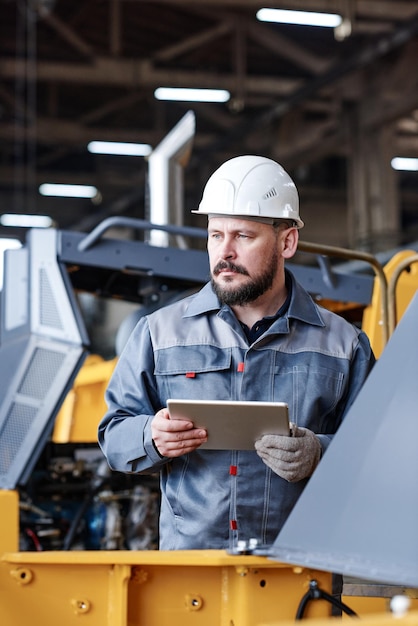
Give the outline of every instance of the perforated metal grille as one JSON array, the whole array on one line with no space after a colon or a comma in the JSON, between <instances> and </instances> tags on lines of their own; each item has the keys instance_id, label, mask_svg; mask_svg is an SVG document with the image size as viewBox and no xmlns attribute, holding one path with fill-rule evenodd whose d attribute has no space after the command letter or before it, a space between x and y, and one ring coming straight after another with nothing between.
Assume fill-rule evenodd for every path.
<instances>
[{"instance_id":1,"label":"perforated metal grille","mask_svg":"<svg viewBox=\"0 0 418 626\"><path fill-rule=\"evenodd\" d=\"M18 392L22 394L39 400L43 398L49 390L54 379L61 367L62 363L65 358L65 353L41 348L37 347L34 351L20 385Z\"/></svg>"},{"instance_id":2,"label":"perforated metal grille","mask_svg":"<svg viewBox=\"0 0 418 626\"><path fill-rule=\"evenodd\" d=\"M56 303L54 293L52 289L48 275L45 269L40 269L40 323L43 325L63 330L62 322L59 313L59 309Z\"/></svg>"},{"instance_id":3,"label":"perforated metal grille","mask_svg":"<svg viewBox=\"0 0 418 626\"><path fill-rule=\"evenodd\" d=\"M0 473L5 474L9 470L10 466L19 450L26 435L38 411L37 407L33 407L14 402L6 419L0 438Z\"/></svg>"}]
</instances>

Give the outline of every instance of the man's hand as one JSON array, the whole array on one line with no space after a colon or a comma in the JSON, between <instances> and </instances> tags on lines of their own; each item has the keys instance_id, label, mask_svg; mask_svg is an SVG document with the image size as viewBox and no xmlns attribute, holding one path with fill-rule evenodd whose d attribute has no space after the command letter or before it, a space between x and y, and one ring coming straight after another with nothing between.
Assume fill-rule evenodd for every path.
<instances>
[{"instance_id":1,"label":"man's hand","mask_svg":"<svg viewBox=\"0 0 418 626\"><path fill-rule=\"evenodd\" d=\"M157 450L163 457L177 457L193 451L207 440L207 431L201 428L195 428L192 422L187 419L171 419L167 409L161 409L155 416L151 424L152 437Z\"/></svg>"},{"instance_id":2,"label":"man's hand","mask_svg":"<svg viewBox=\"0 0 418 626\"><path fill-rule=\"evenodd\" d=\"M319 440L313 432L304 428L292 425L292 436L270 435L265 435L255 442L255 447L258 454L267 466L268 466L277 474L288 482L295 482L308 477L312 474L320 459L321 455L321 445Z\"/></svg>"}]
</instances>

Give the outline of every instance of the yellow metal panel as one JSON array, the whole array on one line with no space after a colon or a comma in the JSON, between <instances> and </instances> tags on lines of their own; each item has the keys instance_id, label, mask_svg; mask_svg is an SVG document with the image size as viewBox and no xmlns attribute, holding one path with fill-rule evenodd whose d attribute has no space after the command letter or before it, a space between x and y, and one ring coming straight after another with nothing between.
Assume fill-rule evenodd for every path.
<instances>
[{"instance_id":1,"label":"yellow metal panel","mask_svg":"<svg viewBox=\"0 0 418 626\"><path fill-rule=\"evenodd\" d=\"M167 552L151 551L65 552L25 553L21 552L4 554L0 567L0 587L3 591L0 606L0 622L6 624L41 626L71 626L78 624L101 626L186 626L256 626L262 622L273 623L278 620L293 620L300 601L308 589L310 580L314 578L324 590L330 591L331 574L277 563L263 557L245 556L231 556L222 551L201 551ZM330 604L320 601L311 603L306 613L307 617L329 617Z\"/></svg>"},{"instance_id":2,"label":"yellow metal panel","mask_svg":"<svg viewBox=\"0 0 418 626\"><path fill-rule=\"evenodd\" d=\"M266 567L266 562L261 562L256 567L246 564L236 565L232 556L230 563L221 567L189 566L186 562L183 566L170 567L150 566L152 565L136 567L130 583L129 604L129 624L155 626L215 626L229 626L233 624L243 626L255 625L262 621L294 619L300 600L309 589L309 582L312 578L319 579L320 586L329 587L331 578L327 574L289 567ZM311 605L307 611L307 617L330 616L330 605L324 602L318 602Z\"/></svg>"},{"instance_id":3,"label":"yellow metal panel","mask_svg":"<svg viewBox=\"0 0 418 626\"><path fill-rule=\"evenodd\" d=\"M362 324L362 328L369 338L373 349L376 356L379 357L384 347L382 332L382 327L381 290L380 281L376 278L375 280L371 304L364 309ZM413 263L410 268L410 271L404 271L401 275L398 282L396 290L396 316L398 321L402 316L418 288L418 263ZM398 266L408 258L417 254L412 250L404 250L394 255L390 261L384 266L384 272L387 278L388 282L396 270ZM392 307L391 302L388 307Z\"/></svg>"},{"instance_id":4,"label":"yellow metal panel","mask_svg":"<svg viewBox=\"0 0 418 626\"><path fill-rule=\"evenodd\" d=\"M115 587L119 587L122 592L126 577L130 573L130 568L118 566L116 574L112 566L90 565L92 566L56 564L52 565L42 564L14 567L2 563L0 576L2 592L2 599L0 605L0 619L2 624L17 626L72 626L76 624L93 625L126 626L126 599L123 605L123 593L116 594L119 604L115 605Z\"/></svg>"},{"instance_id":5,"label":"yellow metal panel","mask_svg":"<svg viewBox=\"0 0 418 626\"><path fill-rule=\"evenodd\" d=\"M0 509L1 513L0 518L0 555L6 551L14 551L18 549L19 535L19 494L15 491L0 490Z\"/></svg>"},{"instance_id":6,"label":"yellow metal panel","mask_svg":"<svg viewBox=\"0 0 418 626\"><path fill-rule=\"evenodd\" d=\"M104 398L105 390L115 367L117 359L106 361L96 355L90 355L76 377L73 387L67 395L56 419L52 439L56 443L97 443L97 430L99 422L107 409Z\"/></svg>"},{"instance_id":7,"label":"yellow metal panel","mask_svg":"<svg viewBox=\"0 0 418 626\"><path fill-rule=\"evenodd\" d=\"M0 623L15 626L73 626L77 625L102 626L289 626L294 623L297 608L312 579L317 580L320 588L330 593L331 577L328 573L291 566L251 555L232 556L223 551L185 551L173 552L151 551L72 552L11 552L3 554L0 564ZM313 626L327 626L336 619L330 617L330 605L322 600L309 603L305 616ZM375 614L359 611L362 626L393 626L394 618L382 605L382 613ZM418 611L411 610L407 615L396 619L396 626L416 626L418 622ZM352 609L355 598L351 597L345 601Z\"/></svg>"}]
</instances>

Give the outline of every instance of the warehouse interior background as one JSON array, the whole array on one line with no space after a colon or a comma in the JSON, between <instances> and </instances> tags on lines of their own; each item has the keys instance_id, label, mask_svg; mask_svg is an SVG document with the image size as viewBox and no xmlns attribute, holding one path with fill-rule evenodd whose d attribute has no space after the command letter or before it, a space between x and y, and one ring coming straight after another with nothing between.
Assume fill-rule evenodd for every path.
<instances>
[{"instance_id":1,"label":"warehouse interior background","mask_svg":"<svg viewBox=\"0 0 418 626\"><path fill-rule=\"evenodd\" d=\"M91 154L86 147L93 140L148 143L154 149L190 109L196 116L196 131L191 154L184 170L184 215L175 219L186 225L203 226L189 211L197 206L207 177L226 159L244 153L260 154L278 160L295 180L300 196L305 240L367 251L376 254L402 246L416 247L418 238L418 171L397 171L390 165L393 157L418 157L418 3L414 0L289 0L285 2L253 0L161 1L123 0L0 0L0 214L37 214L50 216L57 228L88 232L105 218L114 215L147 218L147 158ZM341 14L342 26L331 28L266 23L258 20L255 13L263 6ZM228 89L232 97L225 103L201 103L158 101L153 92L161 86ZM94 185L99 192L92 199L45 197L39 193L40 185L50 182ZM0 237L24 237L24 229L0 226Z\"/></svg>"},{"instance_id":2,"label":"warehouse interior background","mask_svg":"<svg viewBox=\"0 0 418 626\"><path fill-rule=\"evenodd\" d=\"M25 250L11 250L3 288L2 241L25 243L28 227L7 225L6 216L47 216L68 242L76 232L89 234L108 217L150 219L150 167L153 152L170 133L192 111L196 126L190 150L186 150L180 202L173 196L173 211L168 216L170 225L206 227L206 219L190 213L198 204L208 176L229 157L250 153L275 158L293 177L301 199L302 241L371 253L383 263L392 259L397 250L418 250L418 169L399 170L393 167L393 159L403 157L418 161L418 0L0 0L0 340L4 367L2 416L15 416L15 406L23 408L21 421L15 420L19 430L27 407L38 409L35 435L26 447L26 430L10 443L3 437L3 462L23 484L20 527L25 530L23 550L116 549L155 546L157 487L150 485L149 517L143 538L138 531L136 506L141 504L141 492L127 491L137 487L136 477L114 473L110 481L112 493L100 492L109 477L96 471L104 461L97 447L97 421L104 413L104 390L117 358L138 317L199 287L185 287L185 270L194 269L193 261L171 264L176 280L162 280L152 265L123 265L121 273L131 278L135 298L123 300L115 286L113 265L100 283L98 265L70 260L68 275L60 271L67 261L56 259L65 247L53 230L31 232L35 239ZM390 448L404 449L393 433L404 410L414 428L415 385L410 383L416 359L413 321L383 363L386 375L366 398L367 412L375 411L376 424L382 424L385 409L394 423L361 440L372 451L382 442L381 432L390 432ZM382 509L373 508L393 534L387 512L396 511L398 519L414 521L403 475L416 456L402 453L395 476L383 448L382 473L369 466L383 487ZM257 11L264 7L340 14L341 26L330 28L265 23L257 19ZM71 377L89 352L79 385L70 390L56 422L54 412L65 397L57 381L50 345L66 357L69 352L68 329L76 328ZM223 89L230 92L230 100L218 103L158 101L154 92L160 87ZM90 141L145 143L151 147L151 156L117 156L89 152ZM86 185L96 188L91 198L44 196L40 191L46 183ZM135 256L140 248L150 257L150 246L140 245L144 233L125 225L114 236L133 241ZM371 309L369 329L374 327L382 345L383 288ZM416 290L418 264L408 266L401 304L406 307ZM342 313L360 325L365 303L341 297ZM36 594L41 575L23 581L3 568L7 584ZM352 480L359 480L345 463L348 487L339 492L357 497L362 490L352 489ZM47 521L30 507L37 497L54 515ZM31 611L31 605L11 595L13 610ZM28 378L30 385L29 403L22 402L21 379ZM408 555L414 555L408 534L398 533ZM379 539L378 526L366 515L366 529ZM84 274L91 290L70 288ZM90 518L80 533L79 521L91 502ZM402 483L402 489L392 490L400 505L394 506L387 486ZM51 587L59 599L68 592L65 583ZM52 562L52 576L68 569ZM12 571L25 562L12 554ZM372 288L373 271L360 277ZM332 284L332 273L325 263L323 276ZM339 269L359 266L336 259ZM74 244L72 251L79 261L84 251ZM45 355L45 369L31 354ZM374 507L350 506L354 514ZM39 593L41 610L52 612ZM117 242L117 254L132 241ZM94 608L103 604L103 585ZM97 520L109 521L103 534ZM63 310L61 328L54 313ZM110 587L111 602L118 584ZM41 542L36 533L40 527L44 534ZM54 435L47 441L54 420ZM85 528L93 531L85 541ZM16 367L20 356L25 367Z\"/></svg>"}]
</instances>

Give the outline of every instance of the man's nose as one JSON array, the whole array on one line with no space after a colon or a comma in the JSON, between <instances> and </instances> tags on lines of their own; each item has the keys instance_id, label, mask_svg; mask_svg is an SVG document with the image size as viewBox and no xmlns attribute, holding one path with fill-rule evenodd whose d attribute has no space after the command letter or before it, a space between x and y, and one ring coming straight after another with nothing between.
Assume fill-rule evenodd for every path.
<instances>
[{"instance_id":1,"label":"man's nose","mask_svg":"<svg viewBox=\"0 0 418 626\"><path fill-rule=\"evenodd\" d=\"M233 244L233 240L226 237L222 244L221 248L220 253L222 259L230 259L235 257L236 253L235 248Z\"/></svg>"}]
</instances>

